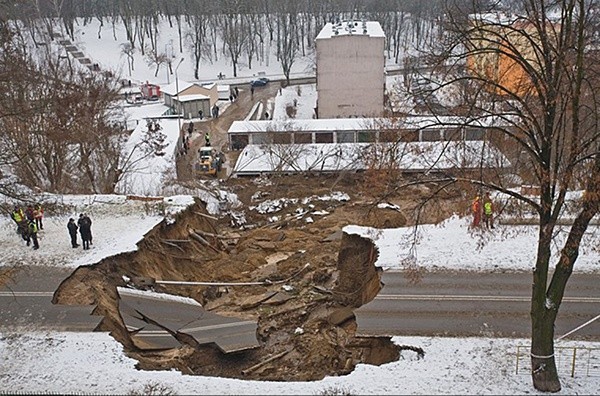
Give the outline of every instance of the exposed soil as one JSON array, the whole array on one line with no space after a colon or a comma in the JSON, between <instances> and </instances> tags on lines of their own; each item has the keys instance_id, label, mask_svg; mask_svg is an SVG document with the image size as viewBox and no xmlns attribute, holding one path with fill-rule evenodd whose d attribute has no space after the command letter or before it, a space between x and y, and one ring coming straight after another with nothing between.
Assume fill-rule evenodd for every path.
<instances>
[{"instance_id":1,"label":"exposed soil","mask_svg":"<svg viewBox=\"0 0 600 396\"><path fill-rule=\"evenodd\" d=\"M227 183L245 205L246 227L232 227L232 217L225 216L216 221L200 214L207 212L201 201L179 215L175 224L161 223L140 242L138 251L110 257L93 266L80 267L56 290L54 302L62 304L97 304L97 313L105 316L100 329L109 332L124 345L129 355L139 361L139 367L148 370L176 369L188 374L213 375L264 380L316 380L328 375L348 374L359 363L380 364L398 359L400 349L387 338L363 338L355 336L356 324L352 310L373 299L380 289L379 272L374 265L378 252L370 240L339 232L347 224L394 227L415 223L413 209L417 198L428 193L426 188L405 190L390 203L400 206L401 210L379 209L372 203L372 198L357 192L356 186L363 182L360 175L332 176L297 176L269 179L230 179ZM164 351L144 351L134 345L118 313L116 286L125 286L123 274L134 280L148 278L171 280L237 282L291 279L285 283L293 289L284 292L280 285L232 287L153 286L154 290L191 297L201 303L206 310L225 316L257 320L260 348L227 355L211 345L191 345ZM261 214L247 207L258 204L251 199L301 198L331 194L333 190L350 194L350 201L313 199L310 203L310 211L327 211L327 215L312 215L313 224L294 216L301 203L290 205L276 213L280 220L271 223L273 213ZM447 193L447 199L429 204L439 210L425 210L424 215L429 222L441 219L454 198L461 200L460 194ZM227 238L206 237L216 251L190 238L189 229L222 236ZM277 290L285 297L277 303L257 303L263 294ZM250 372L244 371L274 355L278 359ZM191 240L175 247L164 240ZM138 283L140 289L148 288L147 284Z\"/></svg>"}]
</instances>

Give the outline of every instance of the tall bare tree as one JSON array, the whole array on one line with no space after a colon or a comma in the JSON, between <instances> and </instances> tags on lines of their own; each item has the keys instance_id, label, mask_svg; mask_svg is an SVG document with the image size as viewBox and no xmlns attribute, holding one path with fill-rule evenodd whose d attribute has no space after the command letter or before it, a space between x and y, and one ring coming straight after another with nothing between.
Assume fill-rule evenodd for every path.
<instances>
[{"instance_id":1,"label":"tall bare tree","mask_svg":"<svg viewBox=\"0 0 600 396\"><path fill-rule=\"evenodd\" d=\"M284 74L286 78L287 85L289 85L291 69L298 55L300 47L299 45L297 20L298 17L296 8L288 5L288 7L277 14L278 29L277 42L277 56L281 65Z\"/></svg>"},{"instance_id":2,"label":"tall bare tree","mask_svg":"<svg viewBox=\"0 0 600 396\"><path fill-rule=\"evenodd\" d=\"M533 385L537 390L555 392L561 389L556 367L554 344L555 330L554 326L569 279L575 267L582 238L592 218L600 209L600 157L599 100L596 93L600 87L597 34L598 1L577 0L519 0L518 14L503 13L496 3L492 6L476 0L467 8L450 6L442 54L445 70L452 64L459 70L452 76L448 75L442 86L462 85L466 81L475 88L466 112L471 118L494 116L498 121L495 134L500 147L514 162L515 170L525 181L539 186L541 193L536 199L508 188L490 173L483 172L479 180L470 180L475 184L500 191L530 206L537 215L539 232L536 260L534 264L531 304L531 356ZM584 195L559 257L553 258L551 252L558 220L564 213L567 193L574 189L584 189Z\"/></svg>"}]
</instances>

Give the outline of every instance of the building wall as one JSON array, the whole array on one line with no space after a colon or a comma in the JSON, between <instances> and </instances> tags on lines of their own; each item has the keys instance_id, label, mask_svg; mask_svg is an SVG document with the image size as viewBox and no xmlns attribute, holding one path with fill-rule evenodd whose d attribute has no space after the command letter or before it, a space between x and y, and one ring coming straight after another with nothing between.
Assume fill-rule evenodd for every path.
<instances>
[{"instance_id":1,"label":"building wall","mask_svg":"<svg viewBox=\"0 0 600 396\"><path fill-rule=\"evenodd\" d=\"M477 20L472 22L473 28L471 42L473 46L470 50L467 59L467 70L472 74L492 81L499 86L496 90L496 94L505 95L509 92L521 96L534 93L530 72L526 71L520 63L516 61L513 57L524 59L530 67L539 72L542 68L532 42L541 45L537 28L529 23L520 22L516 23L492 24ZM549 27L550 40L552 40L552 33L557 27ZM494 44L498 50L494 51L488 50Z\"/></svg>"},{"instance_id":2,"label":"building wall","mask_svg":"<svg viewBox=\"0 0 600 396\"><path fill-rule=\"evenodd\" d=\"M384 102L384 37L373 37L357 33L357 34L336 36L316 39L317 59L317 83L318 105L318 118L361 117L374 117L382 115Z\"/></svg>"},{"instance_id":3,"label":"building wall","mask_svg":"<svg viewBox=\"0 0 600 396\"><path fill-rule=\"evenodd\" d=\"M211 107L208 99L199 99L201 100L196 100L182 103L182 108L183 118L187 119L199 117L199 110L202 110L203 114L203 118L210 118L210 109Z\"/></svg>"}]
</instances>

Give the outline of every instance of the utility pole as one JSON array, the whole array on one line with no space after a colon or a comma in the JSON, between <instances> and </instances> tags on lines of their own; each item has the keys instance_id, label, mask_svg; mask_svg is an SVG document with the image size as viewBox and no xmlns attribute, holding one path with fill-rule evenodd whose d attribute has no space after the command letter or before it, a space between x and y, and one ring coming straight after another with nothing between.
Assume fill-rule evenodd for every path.
<instances>
[{"instance_id":1,"label":"utility pole","mask_svg":"<svg viewBox=\"0 0 600 396\"><path fill-rule=\"evenodd\" d=\"M179 98L178 76L177 72L179 67L185 59L183 58L182 57L175 69L176 83L176 88L177 108L178 129L178 132L181 139L181 104Z\"/></svg>"}]
</instances>

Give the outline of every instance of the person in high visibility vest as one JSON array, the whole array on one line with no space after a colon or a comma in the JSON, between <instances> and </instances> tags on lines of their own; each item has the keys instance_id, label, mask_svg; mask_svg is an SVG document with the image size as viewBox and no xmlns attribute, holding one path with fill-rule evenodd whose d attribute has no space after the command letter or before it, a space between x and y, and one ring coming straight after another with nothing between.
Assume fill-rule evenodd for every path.
<instances>
[{"instance_id":1,"label":"person in high visibility vest","mask_svg":"<svg viewBox=\"0 0 600 396\"><path fill-rule=\"evenodd\" d=\"M23 211L19 206L15 206L13 211L11 213L11 217L15 222L18 225L24 220L25 216Z\"/></svg>"},{"instance_id":2,"label":"person in high visibility vest","mask_svg":"<svg viewBox=\"0 0 600 396\"><path fill-rule=\"evenodd\" d=\"M11 213L11 217L15 222L17 226L17 228L16 232L23 237L24 240L26 240L25 236L27 233L27 226L24 212L21 207L17 206L15 206L13 211Z\"/></svg>"},{"instance_id":3,"label":"person in high visibility vest","mask_svg":"<svg viewBox=\"0 0 600 396\"><path fill-rule=\"evenodd\" d=\"M27 226L27 236L26 243L27 241L27 246L30 246L30 243L33 242L33 249L35 250L39 249L39 245L37 235L38 228L34 220L29 220Z\"/></svg>"},{"instance_id":4,"label":"person in high visibility vest","mask_svg":"<svg viewBox=\"0 0 600 396\"><path fill-rule=\"evenodd\" d=\"M485 196L483 206L484 218L484 222L487 228L489 228L494 229L493 218L493 204L490 197L489 193L486 193Z\"/></svg>"}]
</instances>

